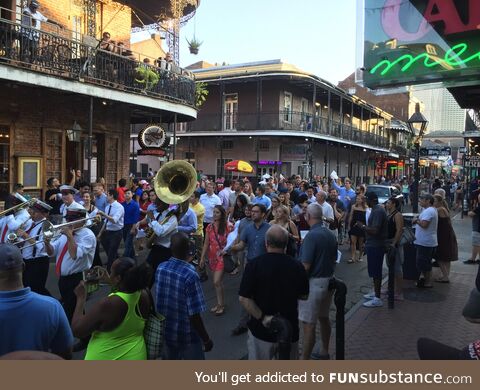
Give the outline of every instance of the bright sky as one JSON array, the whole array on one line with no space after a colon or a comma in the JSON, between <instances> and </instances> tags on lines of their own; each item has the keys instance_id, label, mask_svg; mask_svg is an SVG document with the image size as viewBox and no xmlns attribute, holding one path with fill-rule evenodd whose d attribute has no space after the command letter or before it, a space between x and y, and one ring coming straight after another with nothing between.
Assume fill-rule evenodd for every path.
<instances>
[{"instance_id":1,"label":"bright sky","mask_svg":"<svg viewBox=\"0 0 480 390\"><path fill-rule=\"evenodd\" d=\"M363 36L357 36L357 6L363 6L363 0L201 0L201 4L194 17L181 29L180 48L180 63L183 68L201 60L214 64L234 64L279 59L296 66L303 70L314 74L334 84L344 79L354 72L357 64L356 52L358 39L363 45ZM203 41L197 56L189 53L187 39L191 40L195 34L198 41ZM149 38L149 33L132 35L132 41Z\"/></svg>"},{"instance_id":2,"label":"bright sky","mask_svg":"<svg viewBox=\"0 0 480 390\"><path fill-rule=\"evenodd\" d=\"M336 84L351 74L355 68L356 22L356 0L202 0L196 15L181 31L180 56L181 66L187 66L200 60L220 64L224 62L231 64L276 59L281 59ZM196 38L203 42L198 55L190 55L186 40L193 37L195 31Z\"/></svg>"}]
</instances>

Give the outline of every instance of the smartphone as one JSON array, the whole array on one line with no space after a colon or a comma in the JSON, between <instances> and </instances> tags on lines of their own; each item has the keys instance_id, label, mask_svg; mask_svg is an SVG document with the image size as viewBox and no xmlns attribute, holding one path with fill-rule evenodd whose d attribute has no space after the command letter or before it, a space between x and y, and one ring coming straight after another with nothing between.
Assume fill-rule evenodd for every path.
<instances>
[{"instance_id":1,"label":"smartphone","mask_svg":"<svg viewBox=\"0 0 480 390\"><path fill-rule=\"evenodd\" d=\"M86 290L89 294L94 292L98 290L99 288L99 283L100 275L99 270L94 268L89 270L83 271L82 276L83 276L83 280L85 283Z\"/></svg>"}]
</instances>

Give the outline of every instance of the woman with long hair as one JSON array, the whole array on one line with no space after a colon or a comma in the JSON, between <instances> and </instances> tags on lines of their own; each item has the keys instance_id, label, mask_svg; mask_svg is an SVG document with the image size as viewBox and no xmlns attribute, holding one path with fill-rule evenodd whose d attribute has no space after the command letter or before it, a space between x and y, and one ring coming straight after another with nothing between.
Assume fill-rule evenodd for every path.
<instances>
[{"instance_id":1,"label":"woman with long hair","mask_svg":"<svg viewBox=\"0 0 480 390\"><path fill-rule=\"evenodd\" d=\"M446 206L445 201L441 195L436 194L433 195L434 201L434 207L436 208L438 215L438 225L437 229L438 245L434 257L438 264L442 275L434 281L441 283L449 283L450 267L452 261L458 261L458 248L456 235L453 229L449 212Z\"/></svg>"},{"instance_id":2,"label":"woman with long hair","mask_svg":"<svg viewBox=\"0 0 480 390\"><path fill-rule=\"evenodd\" d=\"M243 188L243 192L250 198L250 202L251 200L252 202L255 197L255 195L253 191L252 186L250 182L245 182Z\"/></svg>"},{"instance_id":3,"label":"woman with long hair","mask_svg":"<svg viewBox=\"0 0 480 390\"><path fill-rule=\"evenodd\" d=\"M362 194L358 194L355 199L355 203L352 207L349 216L349 224L348 222L350 240L351 252L351 257L348 261L348 263L353 263L362 261L363 245L365 238L365 234L364 230L359 228L356 224L359 222L364 225L366 224L366 215L367 207L365 203L365 198ZM357 246L360 252L357 258Z\"/></svg>"},{"instance_id":4,"label":"woman with long hair","mask_svg":"<svg viewBox=\"0 0 480 390\"><path fill-rule=\"evenodd\" d=\"M282 205L277 208L275 214L275 218L269 223L272 225L276 224L281 226L287 230L289 234L289 239L286 250L287 254L293 257L296 257L297 253L298 242L300 241L300 236L297 227L290 217L288 208Z\"/></svg>"},{"instance_id":5,"label":"woman with long hair","mask_svg":"<svg viewBox=\"0 0 480 390\"><path fill-rule=\"evenodd\" d=\"M243 194L239 194L236 199L233 211L231 215L233 222L235 222L245 218L245 209L247 205L249 202L247 198L248 197Z\"/></svg>"},{"instance_id":6,"label":"woman with long hair","mask_svg":"<svg viewBox=\"0 0 480 390\"><path fill-rule=\"evenodd\" d=\"M210 269L213 274L213 282L215 289L217 301L216 305L212 307L210 311L217 316L223 315L225 311L224 292L223 284L224 268L223 256L225 255L224 249L227 244L227 235L233 230L232 225L228 223L225 209L220 205L216 205L213 210L213 222L207 226L205 234L205 239L199 266L203 268L206 262L206 256L208 256Z\"/></svg>"},{"instance_id":7,"label":"woman with long hair","mask_svg":"<svg viewBox=\"0 0 480 390\"><path fill-rule=\"evenodd\" d=\"M152 275L152 268L146 263L136 266L133 259L124 257L118 259L113 262L110 275L102 268L98 268L102 280L108 282L112 285L112 293L95 304L85 312L85 306L87 294L85 285L83 281L74 289L77 297L77 302L72 321L72 329L75 336L83 339L91 336L88 345L85 360L147 360L147 352L143 333L146 321L150 312L152 304L150 295L147 291Z\"/></svg>"},{"instance_id":8,"label":"woman with long hair","mask_svg":"<svg viewBox=\"0 0 480 390\"><path fill-rule=\"evenodd\" d=\"M272 195L271 198L271 206L267 213L265 217L265 221L269 223L270 222L273 220L274 220L276 212L279 208L281 205L280 201L277 195Z\"/></svg>"}]
</instances>

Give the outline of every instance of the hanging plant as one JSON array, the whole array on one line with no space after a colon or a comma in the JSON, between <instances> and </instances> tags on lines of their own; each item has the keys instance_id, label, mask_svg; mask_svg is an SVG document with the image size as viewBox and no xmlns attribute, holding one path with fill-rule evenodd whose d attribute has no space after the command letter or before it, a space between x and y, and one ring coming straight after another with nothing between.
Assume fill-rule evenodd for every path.
<instances>
[{"instance_id":1,"label":"hanging plant","mask_svg":"<svg viewBox=\"0 0 480 390\"><path fill-rule=\"evenodd\" d=\"M190 53L193 54L197 55L199 51L199 47L201 46L203 42L197 40L195 36L189 41L190 40L186 39L189 47Z\"/></svg>"},{"instance_id":2,"label":"hanging plant","mask_svg":"<svg viewBox=\"0 0 480 390\"><path fill-rule=\"evenodd\" d=\"M207 83L201 82L196 82L195 97L195 105L198 109L205 102L209 92L207 88Z\"/></svg>"}]
</instances>

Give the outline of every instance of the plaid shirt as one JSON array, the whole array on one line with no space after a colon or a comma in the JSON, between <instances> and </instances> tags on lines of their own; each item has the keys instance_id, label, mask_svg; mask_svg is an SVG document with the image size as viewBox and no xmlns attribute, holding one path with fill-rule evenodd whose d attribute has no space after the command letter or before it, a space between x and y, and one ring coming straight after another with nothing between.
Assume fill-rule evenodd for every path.
<instances>
[{"instance_id":1,"label":"plaid shirt","mask_svg":"<svg viewBox=\"0 0 480 390\"><path fill-rule=\"evenodd\" d=\"M189 317L193 315L198 314L206 310L206 306L202 289L200 279L193 266L185 261L173 257L158 266L155 277L156 291L156 304L157 312L166 317L165 334L165 341L168 346L173 347L180 347L189 345L198 342L200 338L194 329L191 328Z\"/></svg>"}]
</instances>

